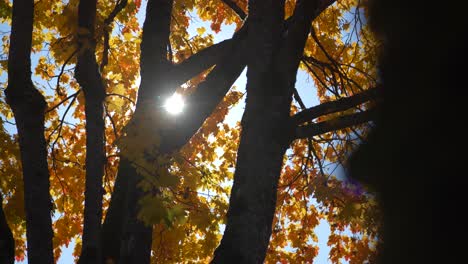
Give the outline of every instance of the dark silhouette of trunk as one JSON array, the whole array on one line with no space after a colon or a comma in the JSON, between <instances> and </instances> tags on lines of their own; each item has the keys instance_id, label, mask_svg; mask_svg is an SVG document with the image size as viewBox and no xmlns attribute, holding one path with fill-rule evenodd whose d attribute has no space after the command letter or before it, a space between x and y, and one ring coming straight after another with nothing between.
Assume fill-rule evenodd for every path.
<instances>
[{"instance_id":1,"label":"dark silhouette of trunk","mask_svg":"<svg viewBox=\"0 0 468 264\"><path fill-rule=\"evenodd\" d=\"M282 164L283 157L287 144L285 126L289 119L289 109L291 101L292 90L278 82L277 74L281 74L275 66L275 61L280 49L284 7L280 1L249 1L248 53L247 90L246 106L242 121L242 129L233 187L231 193L226 228L220 245L216 250L212 263L262 263L265 257L266 251L271 233L271 224L275 210L277 182Z\"/></svg>"},{"instance_id":2,"label":"dark silhouette of trunk","mask_svg":"<svg viewBox=\"0 0 468 264\"><path fill-rule=\"evenodd\" d=\"M458 155L444 155L440 153L449 153L448 149L441 148L440 137L443 133L441 127L441 93L449 87L459 87L464 85L466 49L461 39L466 29L463 16L458 14L453 10L450 16L457 20L434 23L431 14L444 12L443 7L435 5L420 5L416 2L379 0L371 0L369 4L369 24L382 42L378 66L382 88L382 102L378 107L378 118L374 129L348 160L350 176L373 187L376 191L383 213L383 225L381 235L383 243L379 245L379 254L378 263L436 263L457 262L447 260L456 250L452 244L441 242L457 239L451 235L460 236L459 232L448 231L440 226L453 226L455 230L465 219L455 212L445 213L447 205L462 201L465 191L465 185L454 184L449 167L444 164L463 164ZM441 32L432 45L423 45L432 32ZM441 52L433 53L433 45ZM408 64L408 57L414 62ZM427 27L427 23L433 23L431 27ZM448 26L451 30L445 31Z\"/></svg>"},{"instance_id":3,"label":"dark silhouette of trunk","mask_svg":"<svg viewBox=\"0 0 468 264\"><path fill-rule=\"evenodd\" d=\"M128 196L129 184L129 177L136 174L136 170L127 159L121 158L118 169L118 174L115 182L110 204L106 214L105 220L102 227L102 254L104 261L112 261L116 262L119 258L121 241L124 223L124 217L126 210L126 200Z\"/></svg>"},{"instance_id":4,"label":"dark silhouette of trunk","mask_svg":"<svg viewBox=\"0 0 468 264\"><path fill-rule=\"evenodd\" d=\"M79 51L75 74L77 80L83 90L85 99L86 133L86 181L85 198L83 240L82 252L80 258L79 263L99 263L101 254L100 249L103 192L102 181L105 163L104 128L105 130L103 104L105 97L105 90L99 70L95 55L95 44L94 33L97 0L80 0L78 8L78 27L85 33L79 33L78 38Z\"/></svg>"},{"instance_id":5,"label":"dark silhouette of trunk","mask_svg":"<svg viewBox=\"0 0 468 264\"><path fill-rule=\"evenodd\" d=\"M283 30L284 5L279 1L265 1L249 1L248 36L248 54L247 91L246 107L241 123L242 129L233 186L231 192L226 228L221 242L215 252L212 263L263 263L271 234L271 227L276 205L277 186L285 152L290 142L295 136L293 121L290 117L290 108L297 71L312 20L334 1L298 1L293 16L288 23L287 28Z\"/></svg>"},{"instance_id":6,"label":"dark silhouette of trunk","mask_svg":"<svg viewBox=\"0 0 468 264\"><path fill-rule=\"evenodd\" d=\"M187 100L188 109L181 115L175 129L166 130L163 126L160 130L161 138L160 152L168 154L181 148L199 128L207 117L211 114L240 74L245 66L243 53L246 30L242 29L238 31L232 39L221 42L203 50L177 65L173 65L167 59L167 49L172 1L150 1L147 6L147 15L143 30L141 73L141 83L136 111L135 115L144 110L145 105L154 105L156 98L164 98L172 93L178 85L182 84L211 66L216 65L205 80ZM115 260L119 258L125 263L133 261L144 263L149 262L151 243L151 227L146 227L136 217L139 209L137 203L143 194L136 186L141 177L137 173L131 162L123 157L120 163L114 191L109 209L103 227L103 244L104 258ZM122 242L115 238L122 237Z\"/></svg>"},{"instance_id":7,"label":"dark silhouette of trunk","mask_svg":"<svg viewBox=\"0 0 468 264\"><path fill-rule=\"evenodd\" d=\"M158 98L161 100L171 94L167 86L164 85L164 76L170 69L170 63L167 58L167 48L169 44L170 26L173 0L154 0L147 2L146 17L143 28L143 33L141 45L141 61L140 65L141 81L135 115L145 112L147 108L155 104L164 104L156 99ZM125 209L122 235L121 239L119 263L150 263L152 235L152 226L148 226L138 219L137 215L140 209L138 201L144 194L142 190L136 186L144 178L138 174L132 174L127 176L128 190L124 207Z\"/></svg>"},{"instance_id":8,"label":"dark silhouette of trunk","mask_svg":"<svg viewBox=\"0 0 468 264\"><path fill-rule=\"evenodd\" d=\"M7 223L5 215L3 209L3 194L0 193L0 263L9 264L13 264L15 260L15 244L11 230Z\"/></svg>"},{"instance_id":9,"label":"dark silhouette of trunk","mask_svg":"<svg viewBox=\"0 0 468 264\"><path fill-rule=\"evenodd\" d=\"M18 132L24 183L27 249L28 253L28 263L54 263L52 242L53 234L51 220L51 213L52 205L49 190L50 185L48 168L46 143L44 135L44 116L46 105L44 97L34 86L31 80L31 62L30 58L33 23L34 0L19 0L13 2L13 11L8 62L8 86L5 92L7 102L13 110Z\"/></svg>"},{"instance_id":10,"label":"dark silhouette of trunk","mask_svg":"<svg viewBox=\"0 0 468 264\"><path fill-rule=\"evenodd\" d=\"M123 207L125 211L124 214L124 218L121 243L120 246L120 254L119 263L150 263L152 239L152 226L148 226L140 220L137 217L140 207L138 203L139 199L143 197L144 193L137 185L142 180L142 176L138 174L130 174L128 181L128 190L126 199ZM133 166L131 163L126 165Z\"/></svg>"}]
</instances>

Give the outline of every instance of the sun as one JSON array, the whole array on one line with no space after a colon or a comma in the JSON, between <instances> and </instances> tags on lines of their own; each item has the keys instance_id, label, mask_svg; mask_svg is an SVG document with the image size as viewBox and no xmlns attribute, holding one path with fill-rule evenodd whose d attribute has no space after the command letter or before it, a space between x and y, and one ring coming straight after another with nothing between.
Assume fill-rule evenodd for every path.
<instances>
[{"instance_id":1,"label":"sun","mask_svg":"<svg viewBox=\"0 0 468 264\"><path fill-rule=\"evenodd\" d=\"M176 115L179 114L183 111L184 105L184 101L181 95L176 93L175 93L165 101L164 107L168 113Z\"/></svg>"}]
</instances>

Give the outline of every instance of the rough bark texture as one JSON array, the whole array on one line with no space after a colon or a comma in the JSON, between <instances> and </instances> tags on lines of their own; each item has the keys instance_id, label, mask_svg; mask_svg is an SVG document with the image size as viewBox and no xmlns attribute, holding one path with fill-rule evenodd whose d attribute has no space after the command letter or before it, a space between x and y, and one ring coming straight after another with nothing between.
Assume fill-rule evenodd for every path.
<instances>
[{"instance_id":1,"label":"rough bark texture","mask_svg":"<svg viewBox=\"0 0 468 264\"><path fill-rule=\"evenodd\" d=\"M144 21L141 46L141 61L140 66L141 78L141 82L138 94L137 111L142 111L146 104L154 105L154 100L161 100L161 105L163 104L162 100L167 96L170 96L173 91L174 87L168 86L161 82L166 74L171 70L171 64L167 58L167 46L169 42L171 14L172 10L173 0L150 0L147 5L145 23Z\"/></svg>"},{"instance_id":2,"label":"rough bark texture","mask_svg":"<svg viewBox=\"0 0 468 264\"><path fill-rule=\"evenodd\" d=\"M5 215L3 209L3 197L0 192L0 263L5 264L13 264L15 260L15 244L11 230L7 223Z\"/></svg>"},{"instance_id":3,"label":"rough bark texture","mask_svg":"<svg viewBox=\"0 0 468 264\"><path fill-rule=\"evenodd\" d=\"M50 185L47 161L47 152L44 134L44 116L46 105L44 97L34 86L31 80L31 64L30 57L32 36L34 4L33 0L20 0L14 1L13 8L12 27L10 39L10 46L8 62L8 86L5 92L7 101L13 111L18 132L22 166L23 170L25 211L26 216L28 263L54 263L52 245L53 234L51 220L51 213L52 205L49 190Z\"/></svg>"},{"instance_id":4,"label":"rough bark texture","mask_svg":"<svg viewBox=\"0 0 468 264\"><path fill-rule=\"evenodd\" d=\"M147 2L146 17L143 28L143 34L141 46L141 62L140 67L141 77L141 81L135 115L144 112L155 103L162 105L162 100L170 95L171 87L162 82L164 74L168 72L171 65L167 58L167 46L169 42L170 29L170 25L173 2L172 0L155 0ZM120 250L120 263L150 263L152 236L152 227L144 224L137 216L140 209L138 202L144 194L142 190L136 186L143 178L138 174L132 174L128 179L128 191L125 204L126 210L125 219Z\"/></svg>"},{"instance_id":5,"label":"rough bark texture","mask_svg":"<svg viewBox=\"0 0 468 264\"><path fill-rule=\"evenodd\" d=\"M152 239L152 226L147 226L137 217L140 209L138 201L144 196L144 192L136 185L142 180L142 175L136 174L130 174L128 181L128 188L127 195L124 206L125 211L124 216L122 238L120 246L120 254L119 263L125 264L138 263L150 263ZM133 166L131 163L127 165Z\"/></svg>"},{"instance_id":6,"label":"rough bark texture","mask_svg":"<svg viewBox=\"0 0 468 264\"><path fill-rule=\"evenodd\" d=\"M136 175L136 171L129 161L123 158L119 162L118 173L114 186L114 188L108 210L107 211L105 220L102 227L102 255L104 259L104 263L112 261L116 262L120 256L120 246L124 223L124 217L126 210L125 204L127 197L129 176Z\"/></svg>"},{"instance_id":7,"label":"rough bark texture","mask_svg":"<svg viewBox=\"0 0 468 264\"><path fill-rule=\"evenodd\" d=\"M286 149L285 135L289 133L284 124L288 122L292 91L291 87L284 85L284 80L280 80L283 73L279 72L275 64L280 48L284 7L280 1L249 1L248 35L249 53L248 60L246 108L242 120L242 129L233 187L231 193L226 228L220 245L216 250L212 263L262 263L265 257L271 232L271 224L276 204L276 190L284 153Z\"/></svg>"},{"instance_id":8,"label":"rough bark texture","mask_svg":"<svg viewBox=\"0 0 468 264\"><path fill-rule=\"evenodd\" d=\"M79 263L99 263L101 256L100 247L103 191L102 184L102 180L104 172L105 159L104 136L104 131L105 127L103 115L103 104L105 96L105 89L101 77L95 55L94 40L94 32L96 12L96 0L81 0L78 7L78 26L87 33L78 35L79 46L78 59L75 74L77 80L83 90L85 98L86 134L86 179L83 240L82 252L80 258Z\"/></svg>"},{"instance_id":9,"label":"rough bark texture","mask_svg":"<svg viewBox=\"0 0 468 264\"><path fill-rule=\"evenodd\" d=\"M263 263L271 234L271 226L276 206L277 186L284 155L293 131L294 126L290 117L290 108L298 66L310 28L311 21L333 1L314 1L298 1L294 14L288 24L287 30L282 31L284 6L280 1L249 1L248 35L249 53L248 60L246 108L242 120L242 132L233 184L227 216L227 224L221 243L215 252L212 263Z\"/></svg>"}]
</instances>

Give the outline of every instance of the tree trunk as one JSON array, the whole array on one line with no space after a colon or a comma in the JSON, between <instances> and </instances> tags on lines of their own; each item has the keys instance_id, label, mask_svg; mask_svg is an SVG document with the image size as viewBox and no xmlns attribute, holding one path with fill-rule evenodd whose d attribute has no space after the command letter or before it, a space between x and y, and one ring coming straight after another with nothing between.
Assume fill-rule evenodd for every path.
<instances>
[{"instance_id":1,"label":"tree trunk","mask_svg":"<svg viewBox=\"0 0 468 264\"><path fill-rule=\"evenodd\" d=\"M46 105L44 97L34 86L31 80L31 63L30 58L33 23L34 0L18 0L13 3L12 29L10 39L10 46L8 62L8 86L5 91L7 102L12 109L15 117L18 132L22 166L23 170L25 210L26 216L28 263L54 263L52 241L53 235L51 219L51 213L52 205L49 190L50 185L48 168L46 143L44 135L44 116Z\"/></svg>"},{"instance_id":2,"label":"tree trunk","mask_svg":"<svg viewBox=\"0 0 468 264\"><path fill-rule=\"evenodd\" d=\"M15 260L15 244L11 230L8 225L3 209L3 197L0 192L0 263L9 264L13 264Z\"/></svg>"},{"instance_id":3,"label":"tree trunk","mask_svg":"<svg viewBox=\"0 0 468 264\"><path fill-rule=\"evenodd\" d=\"M383 44L379 53L378 69L382 88L382 100L378 107L378 117L373 128L366 139L348 159L348 168L350 176L372 187L377 194L383 215L383 225L380 231L377 263L385 264L396 263L447 263L458 262L446 259L458 251L448 241L460 236L458 227L464 220L457 211L445 211L446 205L460 202L465 195L465 185L445 175L455 175L462 168L451 164L464 164L453 160L464 156L440 154L449 152L438 139L445 134L441 129L441 95L451 87L464 86L465 65L461 66L466 60L465 44L459 39L466 30L463 17L451 12L452 20L446 24L432 22L434 13L442 11L440 6L434 5L420 6L418 2L375 0L369 2L369 21L371 27ZM433 45L421 45L432 32L441 32ZM451 31L443 30L450 24ZM433 54L434 45L439 52ZM432 27L427 27L427 23L433 23ZM408 57L413 62L408 64Z\"/></svg>"},{"instance_id":4,"label":"tree trunk","mask_svg":"<svg viewBox=\"0 0 468 264\"><path fill-rule=\"evenodd\" d=\"M82 250L79 263L99 263L101 258L100 240L101 236L102 204L103 193L102 180L104 172L105 158L104 133L105 126L104 119L103 103L105 98L105 89L101 77L95 55L94 41L94 32L97 0L81 0L78 7L78 24L79 28L84 29L85 33L78 35L79 48L77 64L75 72L75 77L83 90L85 98L86 134L86 180L85 199L83 241Z\"/></svg>"},{"instance_id":5,"label":"tree trunk","mask_svg":"<svg viewBox=\"0 0 468 264\"><path fill-rule=\"evenodd\" d=\"M138 92L138 100L135 112L137 116L140 112L151 111L146 109L155 103L162 105L163 103L159 101L168 96L170 92L169 87L164 86L164 75L169 71L172 66L167 58L167 47L169 43L170 28L173 0L149 0L147 6L146 13L146 17L143 28L143 33L141 47L141 62L140 66L141 78L140 88ZM144 264L150 262L152 237L152 226L147 226L141 221L137 217L140 207L137 202L144 194L142 190L136 185L144 178L138 174L130 174L128 180L128 189L125 207L126 212L124 222L120 251L120 263L139 263ZM156 83L161 85L155 87Z\"/></svg>"},{"instance_id":6,"label":"tree trunk","mask_svg":"<svg viewBox=\"0 0 468 264\"><path fill-rule=\"evenodd\" d=\"M108 210L102 228L102 255L105 263L109 261L117 262L120 255L120 247L124 224L125 222L124 216L126 213L126 200L128 196L129 184L129 178L136 174L136 170L127 159L121 158L118 169L118 173L114 184L114 188Z\"/></svg>"},{"instance_id":7,"label":"tree trunk","mask_svg":"<svg viewBox=\"0 0 468 264\"><path fill-rule=\"evenodd\" d=\"M275 77L279 75L274 66L275 57L278 53L283 19L284 5L278 1L250 1L249 6L248 32L249 53L247 79L247 91L246 108L241 122L242 126L241 139L238 152L234 182L231 193L226 228L220 245L216 250L212 263L263 263L271 233L271 226L276 204L276 190L284 153L286 149L287 127L292 90L276 82Z\"/></svg>"},{"instance_id":8,"label":"tree trunk","mask_svg":"<svg viewBox=\"0 0 468 264\"><path fill-rule=\"evenodd\" d=\"M122 237L120 248L120 256L119 263L123 264L142 263L150 263L152 239L152 226L148 226L139 219L138 220L138 215L140 208L138 201L146 194L137 186L143 177L136 173L129 176L128 181L128 190L124 207L125 208Z\"/></svg>"},{"instance_id":9,"label":"tree trunk","mask_svg":"<svg viewBox=\"0 0 468 264\"><path fill-rule=\"evenodd\" d=\"M249 49L247 80L247 93L246 106L242 121L242 129L233 184L227 216L227 224L221 243L215 252L212 263L263 263L268 247L276 204L277 186L285 152L294 133L294 125L290 115L291 102L297 71L312 20L334 1L297 1L295 10L287 28L283 31L284 5L276 0L249 1L248 37Z\"/></svg>"}]
</instances>

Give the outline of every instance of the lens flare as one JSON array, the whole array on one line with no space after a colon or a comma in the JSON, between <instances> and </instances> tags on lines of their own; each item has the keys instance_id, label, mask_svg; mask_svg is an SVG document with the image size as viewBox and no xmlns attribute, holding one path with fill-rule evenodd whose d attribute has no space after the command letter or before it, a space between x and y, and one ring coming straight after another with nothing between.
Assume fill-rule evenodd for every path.
<instances>
[{"instance_id":1,"label":"lens flare","mask_svg":"<svg viewBox=\"0 0 468 264\"><path fill-rule=\"evenodd\" d=\"M183 111L184 106L184 102L182 96L176 93L175 93L165 101L164 107L168 113L176 115L179 114Z\"/></svg>"}]
</instances>

